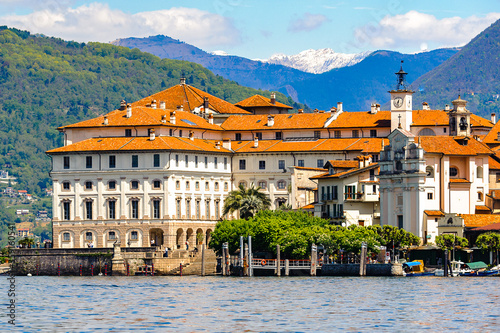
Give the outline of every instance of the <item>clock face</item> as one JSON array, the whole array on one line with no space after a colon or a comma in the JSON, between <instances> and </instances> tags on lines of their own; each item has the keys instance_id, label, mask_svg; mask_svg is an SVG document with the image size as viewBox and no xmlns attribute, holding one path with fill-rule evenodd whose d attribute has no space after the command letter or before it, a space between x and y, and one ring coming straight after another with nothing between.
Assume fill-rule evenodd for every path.
<instances>
[{"instance_id":1,"label":"clock face","mask_svg":"<svg viewBox=\"0 0 500 333\"><path fill-rule=\"evenodd\" d=\"M403 99L400 97L396 97L393 101L394 106L397 108L401 107L403 103Z\"/></svg>"}]
</instances>

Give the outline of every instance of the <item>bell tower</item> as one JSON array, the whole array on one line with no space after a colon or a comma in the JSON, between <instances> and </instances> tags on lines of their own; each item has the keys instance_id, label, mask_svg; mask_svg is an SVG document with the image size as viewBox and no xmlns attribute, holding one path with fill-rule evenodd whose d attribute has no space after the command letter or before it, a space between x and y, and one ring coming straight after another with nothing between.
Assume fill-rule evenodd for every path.
<instances>
[{"instance_id":1,"label":"bell tower","mask_svg":"<svg viewBox=\"0 0 500 333\"><path fill-rule=\"evenodd\" d=\"M415 91L410 90L406 81L406 77L407 73L402 69L403 61L401 61L401 66L399 71L395 73L397 77L397 83L395 89L388 92L391 94L391 132L397 128L401 128L410 131L410 126L412 122L412 95Z\"/></svg>"},{"instance_id":2,"label":"bell tower","mask_svg":"<svg viewBox=\"0 0 500 333\"><path fill-rule=\"evenodd\" d=\"M450 135L453 136L457 136L470 137L471 129L470 121L471 113L466 108L467 101L460 98L460 94L456 100L452 101L453 109L448 112L449 117Z\"/></svg>"}]
</instances>

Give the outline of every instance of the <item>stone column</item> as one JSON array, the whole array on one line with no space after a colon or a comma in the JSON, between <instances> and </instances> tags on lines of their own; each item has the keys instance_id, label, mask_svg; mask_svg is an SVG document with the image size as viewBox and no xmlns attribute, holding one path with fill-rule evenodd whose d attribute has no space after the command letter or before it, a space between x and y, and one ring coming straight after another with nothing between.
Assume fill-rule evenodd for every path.
<instances>
[{"instance_id":1,"label":"stone column","mask_svg":"<svg viewBox=\"0 0 500 333\"><path fill-rule=\"evenodd\" d=\"M120 243L118 241L114 243L114 254L112 258L112 275L118 275L118 276L122 275L126 275L125 261L121 253Z\"/></svg>"}]
</instances>

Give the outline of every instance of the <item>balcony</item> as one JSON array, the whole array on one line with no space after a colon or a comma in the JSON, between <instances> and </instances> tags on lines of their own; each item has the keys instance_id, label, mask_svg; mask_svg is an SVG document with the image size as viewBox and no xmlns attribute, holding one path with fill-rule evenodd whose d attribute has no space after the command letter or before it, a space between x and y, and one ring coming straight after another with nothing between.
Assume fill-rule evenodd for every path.
<instances>
[{"instance_id":1,"label":"balcony","mask_svg":"<svg viewBox=\"0 0 500 333\"><path fill-rule=\"evenodd\" d=\"M338 200L337 196L332 193L323 193L321 197L321 201L323 201Z\"/></svg>"},{"instance_id":2,"label":"balcony","mask_svg":"<svg viewBox=\"0 0 500 333\"><path fill-rule=\"evenodd\" d=\"M344 200L347 201L361 201L364 195L364 193L360 192L356 192L358 193L344 193Z\"/></svg>"}]
</instances>

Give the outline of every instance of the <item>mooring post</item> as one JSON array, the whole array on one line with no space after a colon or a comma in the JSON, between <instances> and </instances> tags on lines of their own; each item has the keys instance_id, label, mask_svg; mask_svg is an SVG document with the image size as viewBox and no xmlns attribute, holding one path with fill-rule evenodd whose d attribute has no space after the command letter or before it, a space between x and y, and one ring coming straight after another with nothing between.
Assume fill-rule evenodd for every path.
<instances>
[{"instance_id":1,"label":"mooring post","mask_svg":"<svg viewBox=\"0 0 500 333\"><path fill-rule=\"evenodd\" d=\"M201 253L202 257L201 270L201 276L205 276L205 244L202 244L202 248Z\"/></svg>"},{"instance_id":2,"label":"mooring post","mask_svg":"<svg viewBox=\"0 0 500 333\"><path fill-rule=\"evenodd\" d=\"M448 275L448 251L447 248L444 252L444 261L443 259L444 265L444 276L447 277Z\"/></svg>"},{"instance_id":3,"label":"mooring post","mask_svg":"<svg viewBox=\"0 0 500 333\"><path fill-rule=\"evenodd\" d=\"M316 271L317 253L317 246L314 244L312 244L311 252L310 271L310 275L312 276L316 276Z\"/></svg>"},{"instance_id":4,"label":"mooring post","mask_svg":"<svg viewBox=\"0 0 500 333\"><path fill-rule=\"evenodd\" d=\"M366 276L366 260L367 248L367 244L364 242L363 241L361 245L360 262L360 266L359 275L362 276Z\"/></svg>"},{"instance_id":5,"label":"mooring post","mask_svg":"<svg viewBox=\"0 0 500 333\"><path fill-rule=\"evenodd\" d=\"M222 245L222 257L221 261L222 271L222 275L225 276L227 275L226 254L226 250L228 246L228 243L226 242L225 241Z\"/></svg>"},{"instance_id":6,"label":"mooring post","mask_svg":"<svg viewBox=\"0 0 500 333\"><path fill-rule=\"evenodd\" d=\"M59 277L60 275L60 262L58 262L58 266L57 273Z\"/></svg>"},{"instance_id":7,"label":"mooring post","mask_svg":"<svg viewBox=\"0 0 500 333\"><path fill-rule=\"evenodd\" d=\"M94 274L94 266L95 265L91 264L91 276L95 275Z\"/></svg>"},{"instance_id":8,"label":"mooring post","mask_svg":"<svg viewBox=\"0 0 500 333\"><path fill-rule=\"evenodd\" d=\"M253 276L253 268L252 261L253 257L252 252L252 237L250 236L248 236L248 259L249 265L248 269L249 273L249 276Z\"/></svg>"},{"instance_id":9,"label":"mooring post","mask_svg":"<svg viewBox=\"0 0 500 333\"><path fill-rule=\"evenodd\" d=\"M182 268L182 263L180 263L180 276L182 276L182 270L183 266Z\"/></svg>"},{"instance_id":10,"label":"mooring post","mask_svg":"<svg viewBox=\"0 0 500 333\"><path fill-rule=\"evenodd\" d=\"M277 245L276 248L277 254L276 265L277 269L276 272L277 276L281 276L281 272L280 259L280 245Z\"/></svg>"},{"instance_id":11,"label":"mooring post","mask_svg":"<svg viewBox=\"0 0 500 333\"><path fill-rule=\"evenodd\" d=\"M240 236L240 249L239 264L239 268L240 276L243 276L244 256L244 237L242 236Z\"/></svg>"},{"instance_id":12,"label":"mooring post","mask_svg":"<svg viewBox=\"0 0 500 333\"><path fill-rule=\"evenodd\" d=\"M81 263L80 266L79 271L81 277L82 275L82 270L83 272L82 265Z\"/></svg>"},{"instance_id":13,"label":"mooring post","mask_svg":"<svg viewBox=\"0 0 500 333\"><path fill-rule=\"evenodd\" d=\"M151 268L152 268L151 275L152 276L154 276L154 263L152 263Z\"/></svg>"},{"instance_id":14,"label":"mooring post","mask_svg":"<svg viewBox=\"0 0 500 333\"><path fill-rule=\"evenodd\" d=\"M130 272L130 266L128 262L127 264L127 276L129 276Z\"/></svg>"},{"instance_id":15,"label":"mooring post","mask_svg":"<svg viewBox=\"0 0 500 333\"><path fill-rule=\"evenodd\" d=\"M248 276L249 272L248 274L248 244L245 244L244 249L244 259L243 270L243 274L244 276Z\"/></svg>"},{"instance_id":16,"label":"mooring post","mask_svg":"<svg viewBox=\"0 0 500 333\"><path fill-rule=\"evenodd\" d=\"M285 276L289 276L289 259L285 259Z\"/></svg>"}]
</instances>

